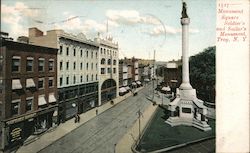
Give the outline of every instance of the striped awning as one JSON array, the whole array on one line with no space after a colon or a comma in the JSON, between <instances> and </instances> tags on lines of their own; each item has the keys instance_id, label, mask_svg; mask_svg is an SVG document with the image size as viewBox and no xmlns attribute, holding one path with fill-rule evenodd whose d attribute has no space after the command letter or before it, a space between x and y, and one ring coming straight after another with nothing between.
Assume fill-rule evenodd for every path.
<instances>
[{"instance_id":1,"label":"striped awning","mask_svg":"<svg viewBox=\"0 0 250 153\"><path fill-rule=\"evenodd\" d=\"M22 89L22 85L21 84L20 79L16 79L12 80L12 90L18 89Z\"/></svg>"},{"instance_id":2,"label":"striped awning","mask_svg":"<svg viewBox=\"0 0 250 153\"><path fill-rule=\"evenodd\" d=\"M36 87L35 86L35 84L33 79L31 77L30 79L26 79L26 88Z\"/></svg>"}]
</instances>

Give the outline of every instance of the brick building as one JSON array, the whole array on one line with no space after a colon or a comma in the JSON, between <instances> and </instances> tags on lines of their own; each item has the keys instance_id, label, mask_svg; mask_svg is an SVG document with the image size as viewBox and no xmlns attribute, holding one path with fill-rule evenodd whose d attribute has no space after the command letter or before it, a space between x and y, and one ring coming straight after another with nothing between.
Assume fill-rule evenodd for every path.
<instances>
[{"instance_id":1,"label":"brick building","mask_svg":"<svg viewBox=\"0 0 250 153\"><path fill-rule=\"evenodd\" d=\"M39 134L47 130L57 123L57 111L58 107L57 102L57 49L53 48L44 47L4 40L2 40L0 55L1 68L0 79L1 86L0 91L0 101L1 133L1 147L2 149L15 146L20 144L32 134Z\"/></svg>"}]
</instances>

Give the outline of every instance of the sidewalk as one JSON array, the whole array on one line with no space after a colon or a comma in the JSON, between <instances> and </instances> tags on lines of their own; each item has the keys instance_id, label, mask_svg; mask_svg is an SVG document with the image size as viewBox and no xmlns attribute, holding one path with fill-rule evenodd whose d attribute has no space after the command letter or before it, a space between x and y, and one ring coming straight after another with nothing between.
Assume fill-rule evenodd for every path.
<instances>
[{"instance_id":1,"label":"sidewalk","mask_svg":"<svg viewBox=\"0 0 250 153\"><path fill-rule=\"evenodd\" d=\"M19 153L28 153L32 152L33 153L38 152L52 143L56 141L61 138L67 134L80 126L90 120L96 116L96 110L98 110L98 115L110 108L121 102L133 94L131 92L123 96L120 96L113 100L115 102L112 104L109 102L108 102L103 105L99 107L97 107L87 112L80 115L81 121L80 119L80 123L75 123L73 118L60 125L54 129L50 130L36 139L35 141L30 143L31 144L21 146L16 152ZM136 89L136 93L137 92L144 88L143 87L139 87L141 88Z\"/></svg>"}]
</instances>

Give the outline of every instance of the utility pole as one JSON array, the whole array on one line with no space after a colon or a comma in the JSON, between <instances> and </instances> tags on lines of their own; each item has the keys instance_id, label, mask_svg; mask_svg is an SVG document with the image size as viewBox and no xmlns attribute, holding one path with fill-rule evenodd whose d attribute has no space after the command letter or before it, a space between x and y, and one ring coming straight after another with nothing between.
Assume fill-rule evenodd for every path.
<instances>
[{"instance_id":1,"label":"utility pole","mask_svg":"<svg viewBox=\"0 0 250 153\"><path fill-rule=\"evenodd\" d=\"M139 134L138 139L138 144L139 144L141 136L141 129L140 131L141 127L141 118L142 112L141 114L140 108L137 113L138 115L139 122L139 126L138 131L139 129L139 133L138 136Z\"/></svg>"},{"instance_id":2,"label":"utility pole","mask_svg":"<svg viewBox=\"0 0 250 153\"><path fill-rule=\"evenodd\" d=\"M154 51L154 57L153 70L153 80L152 78L153 84L153 89L152 92L153 90L153 95L152 100L153 102L154 96L154 86L155 72L155 49Z\"/></svg>"}]
</instances>

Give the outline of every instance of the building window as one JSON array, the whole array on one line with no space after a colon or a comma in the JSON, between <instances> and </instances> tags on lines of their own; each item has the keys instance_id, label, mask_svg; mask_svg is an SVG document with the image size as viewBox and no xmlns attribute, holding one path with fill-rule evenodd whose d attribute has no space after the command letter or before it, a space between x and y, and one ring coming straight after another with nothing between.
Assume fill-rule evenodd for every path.
<instances>
[{"instance_id":1,"label":"building window","mask_svg":"<svg viewBox=\"0 0 250 153\"><path fill-rule=\"evenodd\" d=\"M63 82L63 77L60 77L60 86L62 86Z\"/></svg>"},{"instance_id":2,"label":"building window","mask_svg":"<svg viewBox=\"0 0 250 153\"><path fill-rule=\"evenodd\" d=\"M116 65L116 60L113 60L113 65Z\"/></svg>"},{"instance_id":3,"label":"building window","mask_svg":"<svg viewBox=\"0 0 250 153\"><path fill-rule=\"evenodd\" d=\"M103 57L101 60L101 64L105 64L105 59Z\"/></svg>"},{"instance_id":4,"label":"building window","mask_svg":"<svg viewBox=\"0 0 250 153\"><path fill-rule=\"evenodd\" d=\"M101 50L101 54L103 54L102 48L99 50Z\"/></svg>"},{"instance_id":5,"label":"building window","mask_svg":"<svg viewBox=\"0 0 250 153\"><path fill-rule=\"evenodd\" d=\"M83 76L80 76L80 82L83 82Z\"/></svg>"},{"instance_id":6,"label":"building window","mask_svg":"<svg viewBox=\"0 0 250 153\"><path fill-rule=\"evenodd\" d=\"M48 85L49 83L49 88L53 87L54 85L53 77L52 77L50 79L49 77L49 82Z\"/></svg>"},{"instance_id":7,"label":"building window","mask_svg":"<svg viewBox=\"0 0 250 153\"><path fill-rule=\"evenodd\" d=\"M33 110L32 109L33 99L33 97L28 97L30 98L26 98L26 112L29 111Z\"/></svg>"},{"instance_id":8,"label":"building window","mask_svg":"<svg viewBox=\"0 0 250 153\"><path fill-rule=\"evenodd\" d=\"M97 71L98 64L96 62L96 69Z\"/></svg>"},{"instance_id":9,"label":"building window","mask_svg":"<svg viewBox=\"0 0 250 153\"><path fill-rule=\"evenodd\" d=\"M44 87L44 78L39 78L38 83L38 89L43 89Z\"/></svg>"},{"instance_id":10,"label":"building window","mask_svg":"<svg viewBox=\"0 0 250 153\"><path fill-rule=\"evenodd\" d=\"M48 64L49 70L50 71L54 71L54 59L50 59L49 62L49 66Z\"/></svg>"},{"instance_id":11,"label":"building window","mask_svg":"<svg viewBox=\"0 0 250 153\"><path fill-rule=\"evenodd\" d=\"M73 54L75 57L76 55L76 49L74 47Z\"/></svg>"},{"instance_id":12,"label":"building window","mask_svg":"<svg viewBox=\"0 0 250 153\"><path fill-rule=\"evenodd\" d=\"M60 70L64 69L63 68L63 62L61 60L60 65Z\"/></svg>"},{"instance_id":13,"label":"building window","mask_svg":"<svg viewBox=\"0 0 250 153\"><path fill-rule=\"evenodd\" d=\"M44 58L39 58L38 65L38 71L41 71L39 72L44 71L44 68L45 62Z\"/></svg>"},{"instance_id":14,"label":"building window","mask_svg":"<svg viewBox=\"0 0 250 153\"><path fill-rule=\"evenodd\" d=\"M18 56L13 56L12 59L12 72L19 72L20 70L20 57Z\"/></svg>"},{"instance_id":15,"label":"building window","mask_svg":"<svg viewBox=\"0 0 250 153\"><path fill-rule=\"evenodd\" d=\"M76 78L74 74L73 80L73 84L77 83L76 82Z\"/></svg>"},{"instance_id":16,"label":"building window","mask_svg":"<svg viewBox=\"0 0 250 153\"><path fill-rule=\"evenodd\" d=\"M19 105L21 101L22 100L13 100L11 104L11 114L12 116L20 114L19 113Z\"/></svg>"},{"instance_id":17,"label":"building window","mask_svg":"<svg viewBox=\"0 0 250 153\"><path fill-rule=\"evenodd\" d=\"M93 58L93 51L91 51L91 58Z\"/></svg>"},{"instance_id":18,"label":"building window","mask_svg":"<svg viewBox=\"0 0 250 153\"><path fill-rule=\"evenodd\" d=\"M115 75L116 72L116 68L113 68L113 72Z\"/></svg>"},{"instance_id":19,"label":"building window","mask_svg":"<svg viewBox=\"0 0 250 153\"><path fill-rule=\"evenodd\" d=\"M86 57L88 57L88 51L86 51Z\"/></svg>"},{"instance_id":20,"label":"building window","mask_svg":"<svg viewBox=\"0 0 250 153\"><path fill-rule=\"evenodd\" d=\"M86 69L88 70L88 62L86 65Z\"/></svg>"},{"instance_id":21,"label":"building window","mask_svg":"<svg viewBox=\"0 0 250 153\"><path fill-rule=\"evenodd\" d=\"M108 73L111 73L111 68L108 68Z\"/></svg>"},{"instance_id":22,"label":"building window","mask_svg":"<svg viewBox=\"0 0 250 153\"><path fill-rule=\"evenodd\" d=\"M98 58L98 53L96 51L96 58Z\"/></svg>"},{"instance_id":23,"label":"building window","mask_svg":"<svg viewBox=\"0 0 250 153\"><path fill-rule=\"evenodd\" d=\"M76 62L74 62L73 64L73 68L75 71L76 67Z\"/></svg>"},{"instance_id":24,"label":"building window","mask_svg":"<svg viewBox=\"0 0 250 153\"><path fill-rule=\"evenodd\" d=\"M98 80L98 75L96 73L96 80Z\"/></svg>"},{"instance_id":25,"label":"building window","mask_svg":"<svg viewBox=\"0 0 250 153\"><path fill-rule=\"evenodd\" d=\"M101 68L101 74L105 74L105 68Z\"/></svg>"},{"instance_id":26,"label":"building window","mask_svg":"<svg viewBox=\"0 0 250 153\"><path fill-rule=\"evenodd\" d=\"M28 72L32 72L33 70L33 60L35 60L31 57L27 57L26 70Z\"/></svg>"},{"instance_id":27,"label":"building window","mask_svg":"<svg viewBox=\"0 0 250 153\"><path fill-rule=\"evenodd\" d=\"M69 53L69 47L67 47L66 50L66 54L68 57Z\"/></svg>"},{"instance_id":28,"label":"building window","mask_svg":"<svg viewBox=\"0 0 250 153\"><path fill-rule=\"evenodd\" d=\"M83 67L83 63L80 63L80 69L82 70Z\"/></svg>"},{"instance_id":29,"label":"building window","mask_svg":"<svg viewBox=\"0 0 250 153\"><path fill-rule=\"evenodd\" d=\"M104 56L106 53L106 51L104 47Z\"/></svg>"},{"instance_id":30,"label":"building window","mask_svg":"<svg viewBox=\"0 0 250 153\"><path fill-rule=\"evenodd\" d=\"M91 80L92 82L94 80L93 75L92 73Z\"/></svg>"},{"instance_id":31,"label":"building window","mask_svg":"<svg viewBox=\"0 0 250 153\"><path fill-rule=\"evenodd\" d=\"M82 58L82 53L83 53L81 49L80 51L80 55Z\"/></svg>"},{"instance_id":32,"label":"building window","mask_svg":"<svg viewBox=\"0 0 250 153\"><path fill-rule=\"evenodd\" d=\"M69 82L69 76L67 76L66 79L66 83L68 86Z\"/></svg>"},{"instance_id":33,"label":"building window","mask_svg":"<svg viewBox=\"0 0 250 153\"><path fill-rule=\"evenodd\" d=\"M63 52L63 46L60 46L60 51L59 49L60 52L58 53L62 54Z\"/></svg>"},{"instance_id":34,"label":"building window","mask_svg":"<svg viewBox=\"0 0 250 153\"><path fill-rule=\"evenodd\" d=\"M67 61L66 64L66 70L70 69L69 68L69 61Z\"/></svg>"},{"instance_id":35,"label":"building window","mask_svg":"<svg viewBox=\"0 0 250 153\"><path fill-rule=\"evenodd\" d=\"M93 71L93 63L91 63L91 68Z\"/></svg>"},{"instance_id":36,"label":"building window","mask_svg":"<svg viewBox=\"0 0 250 153\"><path fill-rule=\"evenodd\" d=\"M108 59L108 65L111 65L111 59Z\"/></svg>"},{"instance_id":37,"label":"building window","mask_svg":"<svg viewBox=\"0 0 250 153\"><path fill-rule=\"evenodd\" d=\"M88 82L88 74L86 77L86 81Z\"/></svg>"}]
</instances>

